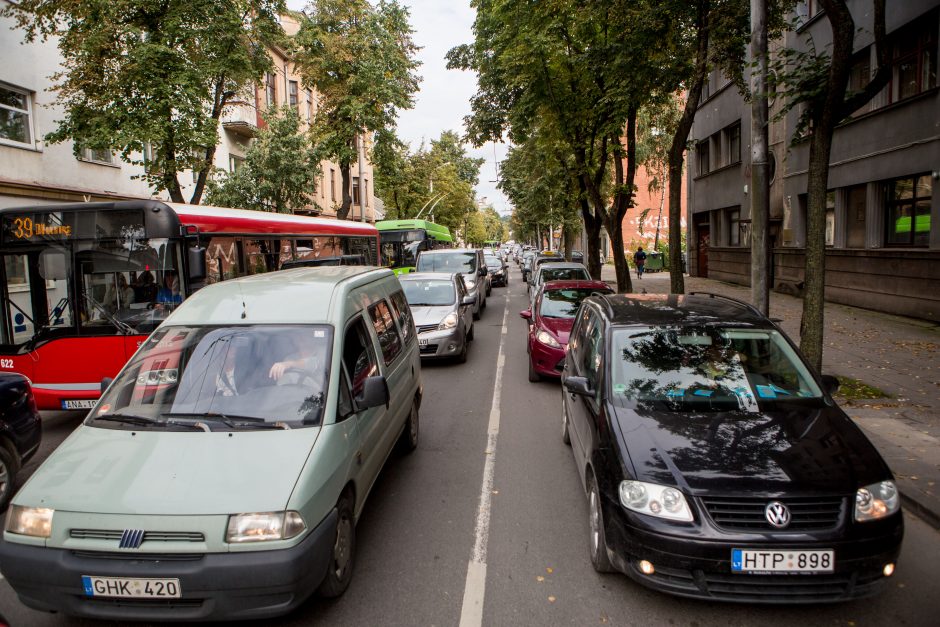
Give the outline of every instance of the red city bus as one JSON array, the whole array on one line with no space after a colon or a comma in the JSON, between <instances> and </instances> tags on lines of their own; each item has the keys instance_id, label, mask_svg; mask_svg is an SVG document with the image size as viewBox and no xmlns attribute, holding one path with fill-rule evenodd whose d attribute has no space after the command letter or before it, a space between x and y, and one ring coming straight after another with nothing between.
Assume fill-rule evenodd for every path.
<instances>
[{"instance_id":1,"label":"red city bus","mask_svg":"<svg viewBox=\"0 0 940 627\"><path fill-rule=\"evenodd\" d=\"M0 371L15 371L30 378L39 409L89 409L100 395L101 379L115 375L143 341L181 301L201 286L234 277L277 270L286 262L347 255L359 255L371 265L379 265L378 230L365 223L262 212L176 204L149 200L106 203L81 203L0 209L0 357Z\"/></svg>"}]
</instances>

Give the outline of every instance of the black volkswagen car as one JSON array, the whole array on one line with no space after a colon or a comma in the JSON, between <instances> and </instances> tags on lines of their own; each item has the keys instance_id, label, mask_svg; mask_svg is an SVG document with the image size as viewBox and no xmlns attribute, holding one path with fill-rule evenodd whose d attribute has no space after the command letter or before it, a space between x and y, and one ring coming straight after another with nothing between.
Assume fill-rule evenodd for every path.
<instances>
[{"instance_id":1,"label":"black volkswagen car","mask_svg":"<svg viewBox=\"0 0 940 627\"><path fill-rule=\"evenodd\" d=\"M16 473L22 466L39 448L41 437L41 421L28 379L20 374L3 371L0 375L0 511L4 510L13 494Z\"/></svg>"},{"instance_id":2,"label":"black volkswagen car","mask_svg":"<svg viewBox=\"0 0 940 627\"><path fill-rule=\"evenodd\" d=\"M835 378L815 375L789 339L776 325L747 304L718 295L700 294L684 296L596 296L584 300L571 334L563 374L563 437L570 445L589 500L591 561L597 571L619 570L644 585L677 595L742 602L826 602L861 597L877 592L894 571L904 534L899 495L891 472L872 444L830 397L839 385Z\"/></svg>"}]
</instances>

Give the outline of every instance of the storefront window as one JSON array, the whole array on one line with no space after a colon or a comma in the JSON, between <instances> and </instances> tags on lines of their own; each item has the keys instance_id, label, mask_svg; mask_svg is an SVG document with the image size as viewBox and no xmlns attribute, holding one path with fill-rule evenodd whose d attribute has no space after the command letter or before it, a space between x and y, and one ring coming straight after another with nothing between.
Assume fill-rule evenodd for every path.
<instances>
[{"instance_id":1,"label":"storefront window","mask_svg":"<svg viewBox=\"0 0 940 627\"><path fill-rule=\"evenodd\" d=\"M887 196L885 205L886 223L886 246L928 246L930 234L931 218L932 181L929 174L915 176L891 181L886 186Z\"/></svg>"}]
</instances>

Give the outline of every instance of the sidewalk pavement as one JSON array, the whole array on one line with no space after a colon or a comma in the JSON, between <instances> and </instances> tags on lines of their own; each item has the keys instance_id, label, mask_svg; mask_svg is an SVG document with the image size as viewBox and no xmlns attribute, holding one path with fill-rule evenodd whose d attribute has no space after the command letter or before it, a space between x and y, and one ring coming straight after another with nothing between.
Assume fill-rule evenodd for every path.
<instances>
[{"instance_id":1,"label":"sidewalk pavement","mask_svg":"<svg viewBox=\"0 0 940 627\"><path fill-rule=\"evenodd\" d=\"M895 474L904 506L940 530L940 324L835 304L826 304L823 369L825 373L853 378L887 393L891 397L874 400L848 400L837 395L838 402L872 440ZM770 317L782 319L781 327L798 345L802 300L793 296L770 292ZM702 278L685 276L685 291L713 292L750 302L750 288ZM634 271L632 278L634 292L669 293L669 275L666 271L646 274L639 281ZM615 272L612 265L604 265L602 279L616 285Z\"/></svg>"}]
</instances>

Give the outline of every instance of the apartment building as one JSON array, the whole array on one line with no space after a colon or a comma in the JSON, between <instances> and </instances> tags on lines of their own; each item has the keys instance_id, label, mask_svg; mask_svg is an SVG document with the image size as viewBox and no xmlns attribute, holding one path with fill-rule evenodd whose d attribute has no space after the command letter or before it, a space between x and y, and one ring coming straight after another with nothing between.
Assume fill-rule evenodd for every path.
<instances>
[{"instance_id":1,"label":"apartment building","mask_svg":"<svg viewBox=\"0 0 940 627\"><path fill-rule=\"evenodd\" d=\"M10 18L0 18L0 58L13 61L0 65L0 207L47 204L68 201L82 202L147 198L168 199L167 193L155 193L140 177L144 167L129 165L109 151L82 150L76 158L71 141L51 145L42 138L56 128L56 122L62 115L50 76L63 69L56 39L23 43L22 33ZM302 84L286 51L276 48L269 50L274 66L262 83L252 88L224 112L218 132L219 141L213 165L221 171L234 171L243 163L247 149L258 130L264 126L264 115L271 106L296 106L306 125L317 111L316 93ZM311 190L310 213L335 217L335 209L342 201L340 172L337 164L323 160L317 189ZM364 209L366 220L375 221L372 165L366 159L363 171L364 202L359 202L358 167L353 167L353 207L349 217L359 219ZM178 176L186 199L192 194L195 182L192 174L187 172ZM296 18L285 14L281 25L290 36L300 28ZM8 4L8 0L0 0L0 6Z\"/></svg>"},{"instance_id":2,"label":"apartment building","mask_svg":"<svg viewBox=\"0 0 940 627\"><path fill-rule=\"evenodd\" d=\"M836 129L831 153L826 231L826 296L829 301L940 321L940 199L936 194L940 177L940 92L937 81L940 0L907 0L888 3L886 21L892 67L890 81L883 91ZM750 242L749 187L750 107L731 83L716 72L711 75L693 126L688 180L690 273L742 284L750 283ZM805 273L815 269L804 269L809 141L794 136L800 111L796 109L770 124L771 173L770 230L773 249L771 284L776 290L801 294ZM850 90L861 88L876 69L871 0L855 0L848 3L858 28ZM772 45L808 51L810 42L820 51L832 42L829 24L815 0L807 0L796 5L797 28ZM771 117L780 109L782 102L771 102Z\"/></svg>"}]
</instances>

